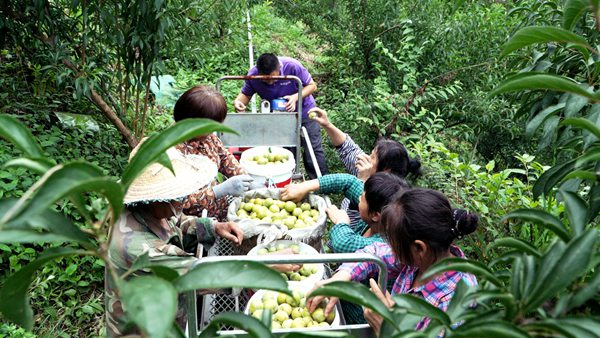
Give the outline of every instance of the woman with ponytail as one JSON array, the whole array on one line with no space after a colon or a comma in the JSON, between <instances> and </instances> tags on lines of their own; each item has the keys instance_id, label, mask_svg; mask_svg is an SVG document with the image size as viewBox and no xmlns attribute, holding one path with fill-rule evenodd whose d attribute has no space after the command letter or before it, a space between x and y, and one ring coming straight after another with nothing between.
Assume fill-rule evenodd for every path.
<instances>
[{"instance_id":1,"label":"woman with ponytail","mask_svg":"<svg viewBox=\"0 0 600 338\"><path fill-rule=\"evenodd\" d=\"M421 298L444 311L447 309L457 285L462 279L469 287L477 284L476 277L468 273L453 271L444 272L425 279L421 278L430 266L445 258L454 257L465 258L464 254L453 242L477 230L478 219L477 215L461 209L452 209L448 199L440 192L427 189L412 189L397 194L381 214L381 224L387 243L375 243L356 252L371 253L383 259L388 267L388 276L395 279L391 294L411 294ZM373 279L378 274L378 267L373 263L364 262L342 264L332 278L318 283L316 287L335 281L353 281L357 282L369 280L373 292L390 308L394 303L389 292L383 293ZM378 335L383 319L378 315L368 309L363 314ZM324 298L319 296L308 300L307 306L311 313ZM416 326L417 330L425 328L429 324L430 318L423 318ZM333 310L337 299L331 299L325 310L326 315Z\"/></svg>"},{"instance_id":2,"label":"woman with ponytail","mask_svg":"<svg viewBox=\"0 0 600 338\"><path fill-rule=\"evenodd\" d=\"M317 121L326 132L330 139L347 171L365 183L375 172L388 172L403 178L418 178L421 174L421 164L419 160L410 157L406 148L403 144L393 140L383 138L377 141L373 149L370 154L365 153L353 140L349 135L339 129L328 119L328 115L326 111L320 108L314 107L309 112L315 121ZM361 219L358 210L358 205L346 198L342 202L340 208L347 213L350 220L350 225L354 230L359 224Z\"/></svg>"}]
</instances>

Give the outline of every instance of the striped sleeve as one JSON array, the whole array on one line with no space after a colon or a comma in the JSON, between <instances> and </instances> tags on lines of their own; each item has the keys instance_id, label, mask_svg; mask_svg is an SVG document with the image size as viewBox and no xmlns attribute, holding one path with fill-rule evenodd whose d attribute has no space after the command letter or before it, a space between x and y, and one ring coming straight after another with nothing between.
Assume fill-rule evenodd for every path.
<instances>
[{"instance_id":1,"label":"striped sleeve","mask_svg":"<svg viewBox=\"0 0 600 338\"><path fill-rule=\"evenodd\" d=\"M365 153L352 139L349 135L346 134L346 139L340 146L336 148L341 161L344 165L349 173L355 176L359 175L356 167L357 157Z\"/></svg>"}]
</instances>

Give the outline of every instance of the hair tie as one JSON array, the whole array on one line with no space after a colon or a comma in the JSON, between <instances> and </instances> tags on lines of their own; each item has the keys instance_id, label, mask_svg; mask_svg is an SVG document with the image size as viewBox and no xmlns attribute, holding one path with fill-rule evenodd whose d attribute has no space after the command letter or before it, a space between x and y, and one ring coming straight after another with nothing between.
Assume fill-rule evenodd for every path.
<instances>
[{"instance_id":1,"label":"hair tie","mask_svg":"<svg viewBox=\"0 0 600 338\"><path fill-rule=\"evenodd\" d=\"M455 209L453 212L453 219L455 222L455 226L451 228L451 231L455 238L460 239L462 239L463 235L459 229L459 222L460 220L465 214L468 215L468 211L465 211L459 215L459 210L461 209Z\"/></svg>"}]
</instances>

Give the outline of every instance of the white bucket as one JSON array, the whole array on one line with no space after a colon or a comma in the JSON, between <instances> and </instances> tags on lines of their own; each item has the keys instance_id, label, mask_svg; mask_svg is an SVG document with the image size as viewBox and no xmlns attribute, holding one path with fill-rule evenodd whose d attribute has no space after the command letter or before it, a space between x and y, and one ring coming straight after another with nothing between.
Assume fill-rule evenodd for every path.
<instances>
[{"instance_id":1,"label":"white bucket","mask_svg":"<svg viewBox=\"0 0 600 338\"><path fill-rule=\"evenodd\" d=\"M293 153L286 149L281 147L271 146L260 146L245 150L241 155L240 162L241 166L257 181L264 184L266 188L273 185L279 188L286 186L291 182L292 174L295 168L295 162ZM250 160L255 156L264 154L269 153L287 155L289 160L283 163L260 165Z\"/></svg>"}]
</instances>

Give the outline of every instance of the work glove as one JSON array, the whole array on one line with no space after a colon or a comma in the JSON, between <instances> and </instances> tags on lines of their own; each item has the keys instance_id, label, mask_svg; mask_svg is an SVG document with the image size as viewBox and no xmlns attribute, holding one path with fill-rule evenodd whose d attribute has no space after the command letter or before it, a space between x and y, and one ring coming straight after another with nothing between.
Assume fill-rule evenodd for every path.
<instances>
[{"instance_id":1,"label":"work glove","mask_svg":"<svg viewBox=\"0 0 600 338\"><path fill-rule=\"evenodd\" d=\"M237 175L239 176L234 176L228 179L222 183L212 188L216 198L219 198L227 195L234 196L243 196L244 192L249 190L254 180L251 176L247 175Z\"/></svg>"}]
</instances>

